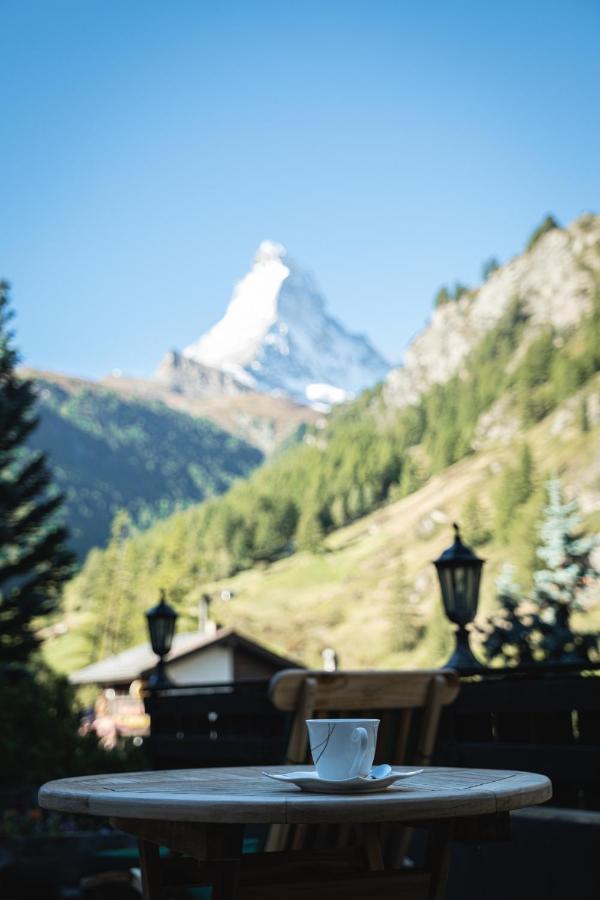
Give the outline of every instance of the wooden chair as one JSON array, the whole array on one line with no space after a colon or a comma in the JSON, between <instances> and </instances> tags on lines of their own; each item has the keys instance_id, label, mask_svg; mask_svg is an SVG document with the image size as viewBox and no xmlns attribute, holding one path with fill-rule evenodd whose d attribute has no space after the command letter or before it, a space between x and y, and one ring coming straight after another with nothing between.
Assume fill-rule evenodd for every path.
<instances>
[{"instance_id":1,"label":"wooden chair","mask_svg":"<svg viewBox=\"0 0 600 900\"><path fill-rule=\"evenodd\" d=\"M459 690L459 677L450 670L324 672L316 671L286 670L274 675L270 685L270 699L278 709L293 713L286 762L293 765L309 762L307 731L305 723L306 718L376 717L381 719L375 761L399 765L413 764L421 767L430 765L442 708L454 700ZM370 869L382 869L386 866L398 867L404 859L409 838L409 829L396 826L384 829L369 825L360 835L352 834L348 826L321 826L317 827L278 825L271 828L266 846L268 852L305 849L346 848L362 844Z\"/></svg>"}]
</instances>

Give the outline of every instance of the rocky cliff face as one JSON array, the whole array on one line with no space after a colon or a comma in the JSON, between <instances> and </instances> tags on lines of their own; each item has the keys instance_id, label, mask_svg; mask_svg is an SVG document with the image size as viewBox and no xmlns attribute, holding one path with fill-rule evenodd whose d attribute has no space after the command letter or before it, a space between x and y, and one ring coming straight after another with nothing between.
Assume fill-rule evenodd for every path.
<instances>
[{"instance_id":1,"label":"rocky cliff face","mask_svg":"<svg viewBox=\"0 0 600 900\"><path fill-rule=\"evenodd\" d=\"M573 222L568 228L552 230L539 239L533 248L496 270L482 286L456 301L451 301L435 310L428 324L407 349L403 365L388 374L385 385L385 398L390 405L401 406L416 402L422 393L436 383L443 383L458 372L467 354L498 321L516 297L522 300L533 330L547 324L562 329L574 324L588 311L600 278L600 216L585 215Z\"/></svg>"},{"instance_id":2,"label":"rocky cliff face","mask_svg":"<svg viewBox=\"0 0 600 900\"><path fill-rule=\"evenodd\" d=\"M164 389L177 393L186 394L191 397L200 396L228 395L233 396L250 390L248 384L237 379L234 374L212 367L206 366L192 358L188 357L173 349L164 357L155 375L155 379Z\"/></svg>"}]
</instances>

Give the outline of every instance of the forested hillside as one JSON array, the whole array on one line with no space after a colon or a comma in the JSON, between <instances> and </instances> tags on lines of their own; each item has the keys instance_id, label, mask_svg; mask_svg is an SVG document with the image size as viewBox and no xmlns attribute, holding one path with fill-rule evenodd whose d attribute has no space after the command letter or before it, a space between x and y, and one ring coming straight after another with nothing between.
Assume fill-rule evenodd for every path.
<instances>
[{"instance_id":1,"label":"forested hillside","mask_svg":"<svg viewBox=\"0 0 600 900\"><path fill-rule=\"evenodd\" d=\"M598 448L600 345L600 218L587 216L562 231L553 222L533 236L525 253L501 268L487 267L486 281L479 289L451 293L407 353L406 367L306 430L303 441L277 453L247 479L234 484L227 493L173 514L143 533L122 517L115 523L107 550L93 551L66 593L66 621L71 633L51 651L55 660L76 650L79 663L122 648L143 635L143 610L162 587L181 611L194 611L201 591L236 585L238 601L217 610L221 618L253 628L288 651L314 653L316 643L335 638L355 662L361 662L345 629L353 618L339 596L362 597L370 589L381 626L401 609L408 636L402 646L373 646L370 661L413 654L424 634L420 552L399 553L397 534L428 543L450 516L459 516L473 545L488 547L493 560L514 557L523 578L530 580L534 565L537 521L544 501L543 481L555 471L567 474L569 490L583 489L599 499L600 474L594 468ZM372 540L364 525L377 509L370 528L379 529L389 510L408 518L406 527L394 517L395 549ZM442 365L425 369L413 351L418 343L425 359L452 352ZM448 503L431 501L436 484ZM376 544L377 569L365 549ZM437 642L428 625L427 654ZM508 293L515 284L523 288L523 294Z\"/></svg>"},{"instance_id":2,"label":"forested hillside","mask_svg":"<svg viewBox=\"0 0 600 900\"><path fill-rule=\"evenodd\" d=\"M30 447L48 452L56 483L66 495L66 516L71 531L73 547L82 558L91 547L104 545L109 537L112 519L119 510L126 510L137 527L145 528L174 511L226 490L236 478L244 476L263 459L260 451L209 422L174 411L159 402L124 399L113 392L89 383L59 376L43 376L34 373L39 402L40 425L29 440Z\"/></svg>"},{"instance_id":3,"label":"forested hillside","mask_svg":"<svg viewBox=\"0 0 600 900\"><path fill-rule=\"evenodd\" d=\"M598 442L595 374L600 370L600 300L597 296L591 313L572 332L560 334L548 329L527 332L528 321L518 300L469 356L461 376L426 391L419 403L401 410L387 408L381 388L369 392L334 414L325 429L311 431L305 442L276 457L221 497L172 515L143 534L117 528L106 552L94 551L67 591L67 608L80 635L78 662L121 648L143 635L143 609L162 586L180 609L194 609L200 590L220 579L229 584L235 573L251 568L250 583L260 586L264 565L299 551L298 560L279 563L272 571L284 571L291 566L298 597L302 592L302 570L322 570L338 538L325 536L390 502L426 496L439 477L447 478L452 464L464 459L462 471L481 473L481 459L491 466L487 445L499 448L485 482L485 497L472 493L470 478L454 513L463 519L468 539L477 545L491 541L497 548L513 546L525 576L531 572L536 517L543 502L541 476L550 474L551 456L539 449L535 463L526 442L542 425L548 431L553 409L564 415L564 403L575 435L582 435L586 449ZM241 621L261 624L278 644L299 652L294 639L269 602L269 616L260 613L263 600L259 589L251 612L247 605ZM105 642L106 622L116 619L130 624ZM357 590L350 569L338 573L341 585L347 584L350 598ZM319 607L319 628L340 612ZM421 526L428 538L448 516ZM234 616L241 607L233 602L223 616ZM395 562L397 583L408 577ZM498 437L496 415L498 409L504 431ZM284 630L281 634L271 629L268 616ZM415 633L423 633L423 622L415 623ZM558 456L555 465L564 466L564 456Z\"/></svg>"},{"instance_id":4,"label":"forested hillside","mask_svg":"<svg viewBox=\"0 0 600 900\"><path fill-rule=\"evenodd\" d=\"M159 525L152 534L134 539L145 547L158 540L171 559L194 560L195 571L203 578L225 577L261 561L271 561L295 549L316 549L325 534L370 512L392 495L395 499L412 492L432 475L472 452L481 418L500 398L510 393L511 414L525 427L540 420L600 368L600 299L596 300L594 311L572 335L559 337L549 329L542 331L524 347L523 341L527 320L518 302L468 357L463 374L425 393L419 403L397 412L386 407L381 387L362 395L359 400L333 413L325 429L311 431L304 443L295 446L255 472L248 480L237 483L226 495L179 514Z\"/></svg>"}]
</instances>

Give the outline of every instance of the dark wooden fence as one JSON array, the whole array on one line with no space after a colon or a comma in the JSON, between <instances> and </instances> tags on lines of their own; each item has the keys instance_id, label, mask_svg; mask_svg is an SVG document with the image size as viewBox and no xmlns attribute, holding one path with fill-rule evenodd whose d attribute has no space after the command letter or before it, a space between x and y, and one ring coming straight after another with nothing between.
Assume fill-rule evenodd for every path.
<instances>
[{"instance_id":1,"label":"dark wooden fence","mask_svg":"<svg viewBox=\"0 0 600 900\"><path fill-rule=\"evenodd\" d=\"M278 764L284 758L288 723L287 717L272 706L268 697L268 678L218 684L201 684L169 687L149 692L144 703L151 719L151 729L148 747L153 768L166 768Z\"/></svg>"},{"instance_id":2,"label":"dark wooden fence","mask_svg":"<svg viewBox=\"0 0 600 900\"><path fill-rule=\"evenodd\" d=\"M438 744L437 761L446 765L536 771L547 775L552 780L554 793L551 805L579 809L600 810L600 673L562 669L542 671L489 673L482 680L464 680L457 702L444 713Z\"/></svg>"}]
</instances>

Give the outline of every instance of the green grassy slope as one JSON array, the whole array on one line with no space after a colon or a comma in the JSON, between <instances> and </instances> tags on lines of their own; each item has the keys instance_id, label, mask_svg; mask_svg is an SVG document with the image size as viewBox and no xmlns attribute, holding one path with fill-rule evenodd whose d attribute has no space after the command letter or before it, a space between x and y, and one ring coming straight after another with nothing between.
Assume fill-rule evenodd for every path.
<instances>
[{"instance_id":1,"label":"green grassy slope","mask_svg":"<svg viewBox=\"0 0 600 900\"><path fill-rule=\"evenodd\" d=\"M449 655L452 630L442 615L436 574L431 562L452 540L451 521L462 520L470 498L476 498L493 532L496 499L505 471L514 464L520 445L496 445L462 460L430 479L424 487L327 536L321 554L302 552L270 565L246 571L205 586L217 599L225 588L233 597L230 601L214 600L213 615L225 624L233 624L312 665L320 665L322 648L329 646L336 648L343 666L424 666L442 663ZM555 432L567 404L540 423L526 430L523 435L532 451L536 469L534 493L509 541L490 539L476 549L486 560L482 587L481 614L489 613L495 604L494 580L504 562L515 563L522 587L528 589L537 518L545 476L558 472L567 488L581 499L586 527L600 531L600 428L598 424L582 434L574 423ZM600 596L596 604L578 624L589 630L600 628ZM600 402L600 376L585 391ZM193 614L193 603L187 602L188 615Z\"/></svg>"},{"instance_id":2,"label":"green grassy slope","mask_svg":"<svg viewBox=\"0 0 600 900\"><path fill-rule=\"evenodd\" d=\"M196 552L195 520L199 507L185 511L105 553L94 553L67 591L65 621L68 632L45 645L49 660L67 671L107 653L110 646L100 622L118 616L130 624L124 643L145 639L143 613L164 586L182 614L180 629L194 628L198 599L205 590L214 596L213 613L219 622L235 625L278 650L318 665L323 647L334 646L345 666L426 665L441 662L448 650L451 632L441 613L432 561L451 540L450 522L457 519L468 526L467 508L474 499L480 507L480 516L490 536L478 550L487 560L482 592L482 611L489 611L494 603L494 579L504 561L514 562L524 588L529 587L536 523L542 503L544 479L559 472L568 490L580 499L588 526L600 531L600 415L583 425L580 414L582 407L600 410L600 375L595 376L541 421L523 429L517 442L496 442L432 476L421 488L326 536L318 553L300 551L271 563L257 563L250 569L215 580L206 579ZM502 538L496 528L499 499L526 442L534 461L531 496L515 515L514 527ZM592 612L586 627L600 626L600 616ZM230 602L220 599L222 590L233 593Z\"/></svg>"},{"instance_id":3,"label":"green grassy slope","mask_svg":"<svg viewBox=\"0 0 600 900\"><path fill-rule=\"evenodd\" d=\"M81 557L93 546L103 546L109 535L111 521L118 509L126 509L136 523L144 527L180 508L226 490L235 479L246 475L263 459L260 451L209 422L174 411L159 402L125 399L108 390L83 382L57 377L38 378L40 424L29 441L30 447L48 452L57 484L66 496L66 517L71 530L73 547Z\"/></svg>"},{"instance_id":4,"label":"green grassy slope","mask_svg":"<svg viewBox=\"0 0 600 900\"><path fill-rule=\"evenodd\" d=\"M600 366L600 287L585 316L575 325L560 331L541 324L523 299L513 297L503 315L463 360L460 370L443 384L433 384L412 406L400 406L379 386L333 412L327 423L307 429L303 442L277 454L245 480L237 483L224 495L176 513L142 533L116 534L104 552L94 551L67 590L65 610L79 664L123 648L144 635L143 611L164 587L179 610L191 616L202 591L234 587L238 597L229 605L215 605L216 614L314 663L323 644L334 643L347 665L430 661L443 653L448 634L439 615L432 617L433 570L426 567L421 550L431 559L448 540L449 528L434 542L441 527L457 517L465 523L466 538L489 546L491 575L501 560L514 558L523 579L531 576L544 477L563 468L568 487L599 499L596 468L600 399L597 395ZM65 641L49 650L58 661ZM355 635L369 622L364 639Z\"/></svg>"}]
</instances>

